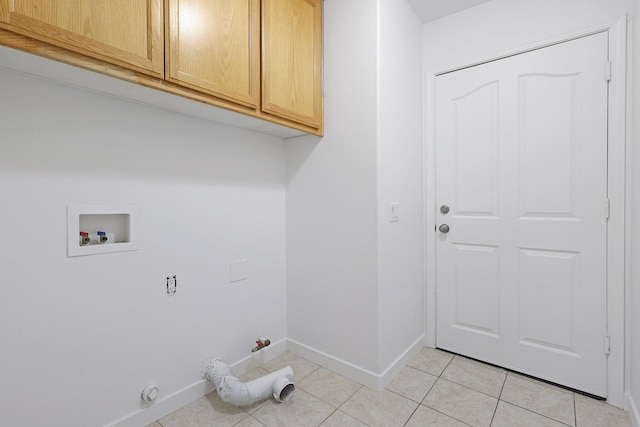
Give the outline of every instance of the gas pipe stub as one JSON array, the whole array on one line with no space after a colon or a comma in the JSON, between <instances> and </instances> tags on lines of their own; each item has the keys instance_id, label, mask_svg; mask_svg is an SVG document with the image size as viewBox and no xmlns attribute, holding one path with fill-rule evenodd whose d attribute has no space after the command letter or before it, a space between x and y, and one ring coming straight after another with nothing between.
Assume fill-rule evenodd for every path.
<instances>
[{"instance_id":1,"label":"gas pipe stub","mask_svg":"<svg viewBox=\"0 0 640 427\"><path fill-rule=\"evenodd\" d=\"M158 397L159 393L159 389L157 385L155 384L148 384L143 390L141 394L141 398L145 401L148 402L152 402Z\"/></svg>"}]
</instances>

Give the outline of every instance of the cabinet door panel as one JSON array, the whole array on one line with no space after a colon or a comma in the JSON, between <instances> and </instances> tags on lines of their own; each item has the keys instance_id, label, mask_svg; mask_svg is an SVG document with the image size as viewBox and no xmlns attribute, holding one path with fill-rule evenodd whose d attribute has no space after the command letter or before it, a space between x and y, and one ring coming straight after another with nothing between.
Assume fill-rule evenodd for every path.
<instances>
[{"instance_id":1,"label":"cabinet door panel","mask_svg":"<svg viewBox=\"0 0 640 427\"><path fill-rule=\"evenodd\" d=\"M0 0L0 26L25 35L90 56L160 77L164 75L163 30L163 0Z\"/></svg>"},{"instance_id":2,"label":"cabinet door panel","mask_svg":"<svg viewBox=\"0 0 640 427\"><path fill-rule=\"evenodd\" d=\"M242 104L255 109L259 102L259 93L260 4L259 0L169 0L169 33L167 38L168 52L168 79L179 84Z\"/></svg>"},{"instance_id":3,"label":"cabinet door panel","mask_svg":"<svg viewBox=\"0 0 640 427\"><path fill-rule=\"evenodd\" d=\"M262 64L263 68L262 85L262 111L295 121L319 129L322 118L322 66L322 0L263 0L262 33L263 41Z\"/></svg>"}]
</instances>

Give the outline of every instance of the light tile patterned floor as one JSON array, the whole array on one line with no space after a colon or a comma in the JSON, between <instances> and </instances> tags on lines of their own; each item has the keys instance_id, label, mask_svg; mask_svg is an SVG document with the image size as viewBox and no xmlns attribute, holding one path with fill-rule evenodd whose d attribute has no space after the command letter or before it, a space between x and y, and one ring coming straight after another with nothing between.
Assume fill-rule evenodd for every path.
<instances>
[{"instance_id":1,"label":"light tile patterned floor","mask_svg":"<svg viewBox=\"0 0 640 427\"><path fill-rule=\"evenodd\" d=\"M424 348L390 384L385 391L375 391L290 353L286 353L241 377L241 381L248 381L289 365L294 369L296 390L290 402L277 403L273 398L242 408L223 403L214 392L153 423L149 427L193 427L226 426L249 427L303 427L308 426L337 427L378 427L395 426L418 427L426 426L449 427L631 427L629 416L623 411L579 394L491 366L442 351Z\"/></svg>"}]
</instances>

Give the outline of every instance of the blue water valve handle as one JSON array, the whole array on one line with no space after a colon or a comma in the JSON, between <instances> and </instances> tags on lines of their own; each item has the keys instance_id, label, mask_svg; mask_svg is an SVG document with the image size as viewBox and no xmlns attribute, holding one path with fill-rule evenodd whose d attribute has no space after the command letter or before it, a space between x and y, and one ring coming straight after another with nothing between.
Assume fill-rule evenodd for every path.
<instances>
[{"instance_id":1,"label":"blue water valve handle","mask_svg":"<svg viewBox=\"0 0 640 427\"><path fill-rule=\"evenodd\" d=\"M106 234L106 232L102 231L97 231L97 234L99 237L100 242L103 243L107 242L108 238Z\"/></svg>"}]
</instances>

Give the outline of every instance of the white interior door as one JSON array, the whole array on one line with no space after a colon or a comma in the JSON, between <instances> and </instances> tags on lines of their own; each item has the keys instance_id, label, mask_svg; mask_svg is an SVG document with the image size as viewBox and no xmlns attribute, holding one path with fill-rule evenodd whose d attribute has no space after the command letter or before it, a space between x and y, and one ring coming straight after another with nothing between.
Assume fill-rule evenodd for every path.
<instances>
[{"instance_id":1,"label":"white interior door","mask_svg":"<svg viewBox=\"0 0 640 427\"><path fill-rule=\"evenodd\" d=\"M449 232L437 231L437 346L600 396L606 396L606 241L608 210L607 195L607 33L601 33L436 77L436 179L437 225L449 225Z\"/></svg>"}]
</instances>

